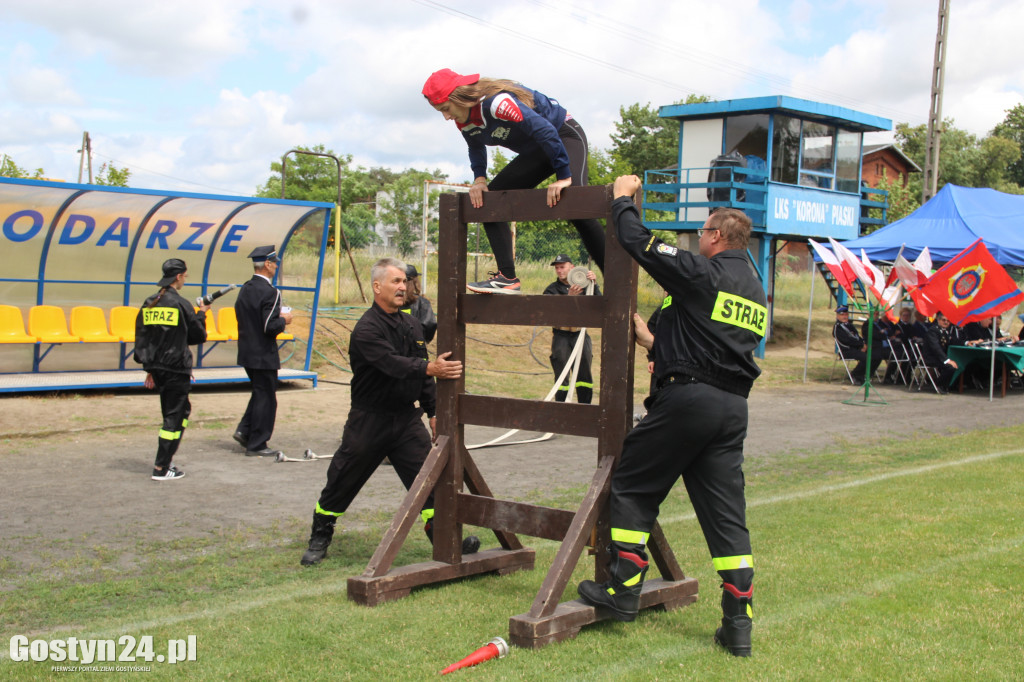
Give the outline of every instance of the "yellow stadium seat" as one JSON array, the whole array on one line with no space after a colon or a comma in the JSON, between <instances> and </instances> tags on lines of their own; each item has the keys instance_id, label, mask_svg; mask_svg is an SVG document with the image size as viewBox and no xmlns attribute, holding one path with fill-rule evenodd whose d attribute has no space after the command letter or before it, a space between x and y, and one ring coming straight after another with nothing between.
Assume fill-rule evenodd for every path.
<instances>
[{"instance_id":1,"label":"yellow stadium seat","mask_svg":"<svg viewBox=\"0 0 1024 682\"><path fill-rule=\"evenodd\" d=\"M25 333L23 317L20 309L14 306L6 305L0 305L0 343L36 343L38 338Z\"/></svg>"},{"instance_id":2,"label":"yellow stadium seat","mask_svg":"<svg viewBox=\"0 0 1024 682\"><path fill-rule=\"evenodd\" d=\"M48 305L40 305L31 307L29 318L29 333L39 338L41 342L50 343L77 343L81 341L80 337L74 336L69 333L64 312L60 307Z\"/></svg>"},{"instance_id":3,"label":"yellow stadium seat","mask_svg":"<svg viewBox=\"0 0 1024 682\"><path fill-rule=\"evenodd\" d=\"M207 342L226 341L230 338L225 334L218 332L215 322L215 316L212 311L208 311L205 318L206 334L206 338ZM198 307L194 309L198 314Z\"/></svg>"},{"instance_id":4,"label":"yellow stadium seat","mask_svg":"<svg viewBox=\"0 0 1024 682\"><path fill-rule=\"evenodd\" d=\"M139 308L131 306L116 306L111 309L110 314L110 321L111 333L122 341L129 343L134 343L135 339L135 326Z\"/></svg>"},{"instance_id":5,"label":"yellow stadium seat","mask_svg":"<svg viewBox=\"0 0 1024 682\"><path fill-rule=\"evenodd\" d=\"M80 337L83 342L91 343L104 342L119 342L121 337L110 334L107 330L106 322L103 311L99 307L87 306L78 306L71 309L71 334Z\"/></svg>"},{"instance_id":6,"label":"yellow stadium seat","mask_svg":"<svg viewBox=\"0 0 1024 682\"><path fill-rule=\"evenodd\" d=\"M227 306L219 309L217 323L220 334L227 336L228 340L238 340L238 328L236 315L233 307Z\"/></svg>"}]
</instances>

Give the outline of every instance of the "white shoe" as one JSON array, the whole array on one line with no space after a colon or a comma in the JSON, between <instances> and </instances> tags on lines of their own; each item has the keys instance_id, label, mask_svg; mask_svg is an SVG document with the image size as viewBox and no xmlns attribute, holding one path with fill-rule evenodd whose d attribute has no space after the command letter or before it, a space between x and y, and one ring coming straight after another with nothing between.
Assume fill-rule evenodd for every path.
<instances>
[{"instance_id":1,"label":"white shoe","mask_svg":"<svg viewBox=\"0 0 1024 682\"><path fill-rule=\"evenodd\" d=\"M175 480L184 477L184 473L173 465L170 465L165 472L154 468L152 476L152 480L159 481Z\"/></svg>"}]
</instances>

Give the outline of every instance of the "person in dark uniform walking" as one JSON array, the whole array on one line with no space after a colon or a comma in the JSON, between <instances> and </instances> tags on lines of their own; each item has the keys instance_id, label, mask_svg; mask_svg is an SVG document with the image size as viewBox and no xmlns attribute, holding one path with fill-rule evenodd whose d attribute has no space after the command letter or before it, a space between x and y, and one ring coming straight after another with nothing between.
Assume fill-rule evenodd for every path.
<instances>
[{"instance_id":1,"label":"person in dark uniform walking","mask_svg":"<svg viewBox=\"0 0 1024 682\"><path fill-rule=\"evenodd\" d=\"M564 187L588 185L588 142L583 128L557 100L510 80L459 74L449 69L442 69L433 73L424 84L422 92L430 104L448 120L454 120L467 144L474 181L468 193L474 209L483 206L485 192L533 188L554 174L556 180L547 186L547 206L556 206ZM483 224L498 268L488 280L467 284L468 289L477 293L520 294L520 281L516 274L511 230L507 221ZM592 260L603 270L605 239L602 224L594 219L571 220ZM518 154L488 182L487 177L487 146L501 146Z\"/></svg>"},{"instance_id":2,"label":"person in dark uniform walking","mask_svg":"<svg viewBox=\"0 0 1024 682\"><path fill-rule=\"evenodd\" d=\"M565 367L579 337L580 329L572 327L553 327L550 359L555 378L559 377ZM591 370L592 360L592 343L589 334L584 333L582 356L575 384L577 399L580 404L588 404L592 403L593 381ZM565 254L560 254L550 263L554 267L557 279L544 290L543 295L580 295L585 293L584 288L578 285L569 285L567 278L574 266L569 256ZM556 394L556 401L565 402L570 389L571 369ZM596 275L591 271L587 272L588 281L595 282L593 295L600 295L600 289L596 282Z\"/></svg>"},{"instance_id":3,"label":"person in dark uniform walking","mask_svg":"<svg viewBox=\"0 0 1024 682\"><path fill-rule=\"evenodd\" d=\"M353 374L351 385L351 406L340 444L329 466L326 484L315 507L309 544L300 561L301 565L313 565L323 561L332 539L336 522L383 460L388 457L406 490L414 483L436 437L436 379L456 379L462 375L462 362L448 359L451 352L443 352L430 362L419 319L401 311L405 303L406 265L397 259L385 258L374 264L371 273L374 301L355 326L349 343L350 363ZM428 537L432 538L433 498L432 493L421 512ZM476 552L481 544L476 536L467 536L462 543L463 555ZM422 422L423 413L429 418L430 434Z\"/></svg>"},{"instance_id":4,"label":"person in dark uniform walking","mask_svg":"<svg viewBox=\"0 0 1024 682\"><path fill-rule=\"evenodd\" d=\"M751 655L753 558L745 516L743 445L747 428L747 395L760 372L752 355L765 333L767 317L766 296L746 252L752 222L740 211L731 208L714 211L698 232L700 254L693 254L662 242L644 226L631 197L643 187L636 176L621 176L614 182L612 214L621 246L665 289L672 300L662 309L655 336L637 334L638 344L653 347L659 391L648 400L648 413L626 437L619 464L612 478L609 502L611 533L609 582L584 581L577 588L583 600L624 622L635 619L649 561L645 549L662 502L681 475L711 554L713 566L723 581L721 624L713 640L737 657Z\"/></svg>"},{"instance_id":5,"label":"person in dark uniform walking","mask_svg":"<svg viewBox=\"0 0 1024 682\"><path fill-rule=\"evenodd\" d=\"M429 300L423 296L420 286L419 274L414 265L409 264L406 269L407 285L404 304L402 311L418 319L421 323L425 340L429 344L435 336L437 328L437 320Z\"/></svg>"},{"instance_id":6,"label":"person in dark uniform walking","mask_svg":"<svg viewBox=\"0 0 1024 682\"><path fill-rule=\"evenodd\" d=\"M136 318L134 358L147 372L145 387L151 389L156 388L159 393L163 423L158 435L158 447L151 479L158 481L176 480L185 474L170 463L180 444L191 410L189 398L193 358L188 346L202 344L206 339L205 315L210 305L201 305L197 314L192 305L179 294L187 275L187 266L183 260L169 258L162 266L163 277L158 283L160 290L145 300Z\"/></svg>"},{"instance_id":7,"label":"person in dark uniform walking","mask_svg":"<svg viewBox=\"0 0 1024 682\"><path fill-rule=\"evenodd\" d=\"M277 401L276 397L277 379L280 363L276 338L293 319L290 310L282 309L280 292L272 283L281 262L274 245L257 247L247 257L253 260L254 276L241 287L234 306L238 325L238 340L237 363L243 367L250 380L251 396L244 414L233 436L234 440L245 448L247 456L278 456L280 452L269 447L269 440L273 434L276 418Z\"/></svg>"}]
</instances>

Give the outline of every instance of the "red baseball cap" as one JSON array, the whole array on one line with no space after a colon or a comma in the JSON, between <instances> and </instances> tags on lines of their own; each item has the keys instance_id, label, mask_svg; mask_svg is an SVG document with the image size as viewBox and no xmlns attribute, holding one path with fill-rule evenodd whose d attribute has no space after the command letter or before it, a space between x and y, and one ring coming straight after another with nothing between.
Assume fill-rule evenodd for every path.
<instances>
[{"instance_id":1,"label":"red baseball cap","mask_svg":"<svg viewBox=\"0 0 1024 682\"><path fill-rule=\"evenodd\" d=\"M422 93L432 105L440 105L446 101L456 87L476 83L480 78L479 74L461 75L449 69L445 68L435 72L428 78L423 87Z\"/></svg>"}]
</instances>

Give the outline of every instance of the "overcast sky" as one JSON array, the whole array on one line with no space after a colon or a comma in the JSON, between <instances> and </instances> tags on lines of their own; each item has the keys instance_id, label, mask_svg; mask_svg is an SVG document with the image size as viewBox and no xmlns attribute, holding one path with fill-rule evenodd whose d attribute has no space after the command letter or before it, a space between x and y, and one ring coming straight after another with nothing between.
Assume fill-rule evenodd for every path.
<instances>
[{"instance_id":1,"label":"overcast sky","mask_svg":"<svg viewBox=\"0 0 1024 682\"><path fill-rule=\"evenodd\" d=\"M780 1L634 0L627 2L559 0L357 0L0 0L0 151L29 171L41 166L50 178L77 181L82 131L91 133L95 171L103 161L131 169L131 186L208 193L249 195L270 176L270 164L294 146L321 144L365 167L442 169L452 182L471 179L465 149L457 129L427 105L420 92L425 77L438 68L514 79L560 100L588 132L591 148L609 148L620 107L635 103L670 104L696 92L717 99L786 95L843 106L898 122L927 123L939 0ZM951 0L943 114L977 136L986 135L1011 107L1024 102L1024 3L1019 0Z\"/></svg>"}]
</instances>

